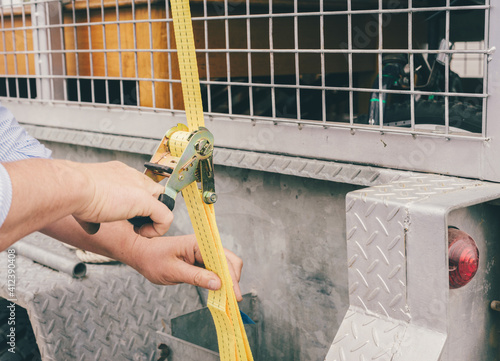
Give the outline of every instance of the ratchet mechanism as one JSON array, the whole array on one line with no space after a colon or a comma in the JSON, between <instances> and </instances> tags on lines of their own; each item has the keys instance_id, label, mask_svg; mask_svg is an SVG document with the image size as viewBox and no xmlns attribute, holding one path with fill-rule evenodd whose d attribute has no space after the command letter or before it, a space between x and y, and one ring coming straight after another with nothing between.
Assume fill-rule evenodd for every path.
<instances>
[{"instance_id":1,"label":"ratchet mechanism","mask_svg":"<svg viewBox=\"0 0 500 361\"><path fill-rule=\"evenodd\" d=\"M215 192L213 166L213 136L204 126L190 133L184 124L179 124L167 132L160 143L150 162L145 163L145 174L158 183L168 177L164 192L158 199L173 211L177 194L184 188L195 181L201 184L202 200L207 204L216 203L217 197ZM128 221L138 227L148 223L152 223L151 217L134 217Z\"/></svg>"}]
</instances>

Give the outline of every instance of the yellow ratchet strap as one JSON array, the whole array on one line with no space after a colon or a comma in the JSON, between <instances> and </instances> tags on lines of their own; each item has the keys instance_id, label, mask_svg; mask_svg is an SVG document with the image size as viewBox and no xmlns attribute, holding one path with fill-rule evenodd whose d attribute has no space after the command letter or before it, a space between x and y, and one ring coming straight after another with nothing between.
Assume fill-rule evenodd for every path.
<instances>
[{"instance_id":1,"label":"yellow ratchet strap","mask_svg":"<svg viewBox=\"0 0 500 361\"><path fill-rule=\"evenodd\" d=\"M253 359L233 288L233 283L229 271L216 222L213 204L207 204L203 202L202 195L195 181L182 190L182 191L206 268L216 273L222 281L222 288L217 291L209 291L208 304L217 330L219 351L221 361L249 361ZM189 131L192 132L204 126L204 120L199 79L190 9L188 0L171 0L171 4L184 102ZM180 140L171 139L170 146L173 156L180 156L185 146L185 140Z\"/></svg>"}]
</instances>

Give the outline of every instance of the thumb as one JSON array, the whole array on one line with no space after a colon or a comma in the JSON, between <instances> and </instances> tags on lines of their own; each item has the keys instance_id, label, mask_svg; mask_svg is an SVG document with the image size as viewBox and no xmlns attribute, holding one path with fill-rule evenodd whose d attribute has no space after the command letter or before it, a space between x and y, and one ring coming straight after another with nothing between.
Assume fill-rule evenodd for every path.
<instances>
[{"instance_id":1,"label":"thumb","mask_svg":"<svg viewBox=\"0 0 500 361\"><path fill-rule=\"evenodd\" d=\"M194 266L179 260L178 268L179 274L179 281L201 287L210 290L219 290L221 286L221 281L215 273L200 267Z\"/></svg>"}]
</instances>

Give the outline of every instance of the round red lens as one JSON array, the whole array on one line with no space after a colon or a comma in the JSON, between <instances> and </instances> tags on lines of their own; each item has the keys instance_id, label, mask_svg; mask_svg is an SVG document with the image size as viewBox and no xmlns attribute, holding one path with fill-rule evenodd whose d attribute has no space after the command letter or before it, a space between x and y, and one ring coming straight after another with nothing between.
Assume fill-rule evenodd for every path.
<instances>
[{"instance_id":1,"label":"round red lens","mask_svg":"<svg viewBox=\"0 0 500 361\"><path fill-rule=\"evenodd\" d=\"M477 271L479 263L479 252L475 241L465 232L455 228L451 227L448 230L448 240L449 244L448 248L449 254L449 280L450 288L454 289L464 286L473 278Z\"/></svg>"}]
</instances>

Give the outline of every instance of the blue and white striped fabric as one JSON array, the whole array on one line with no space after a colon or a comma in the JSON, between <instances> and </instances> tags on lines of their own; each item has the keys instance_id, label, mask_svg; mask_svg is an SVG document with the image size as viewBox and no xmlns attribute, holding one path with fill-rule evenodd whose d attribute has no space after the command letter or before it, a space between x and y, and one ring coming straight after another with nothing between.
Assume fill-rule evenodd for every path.
<instances>
[{"instance_id":1,"label":"blue and white striped fabric","mask_svg":"<svg viewBox=\"0 0 500 361\"><path fill-rule=\"evenodd\" d=\"M9 175L5 168L1 163L16 161L29 158L50 158L51 154L50 150L46 148L35 139L28 134L18 123L11 112L0 104L0 227L1 227L9 211L12 199L12 187Z\"/></svg>"},{"instance_id":2,"label":"blue and white striped fabric","mask_svg":"<svg viewBox=\"0 0 500 361\"><path fill-rule=\"evenodd\" d=\"M12 187L9 175L4 167L0 163L0 228L6 218L11 205L12 197Z\"/></svg>"}]
</instances>

